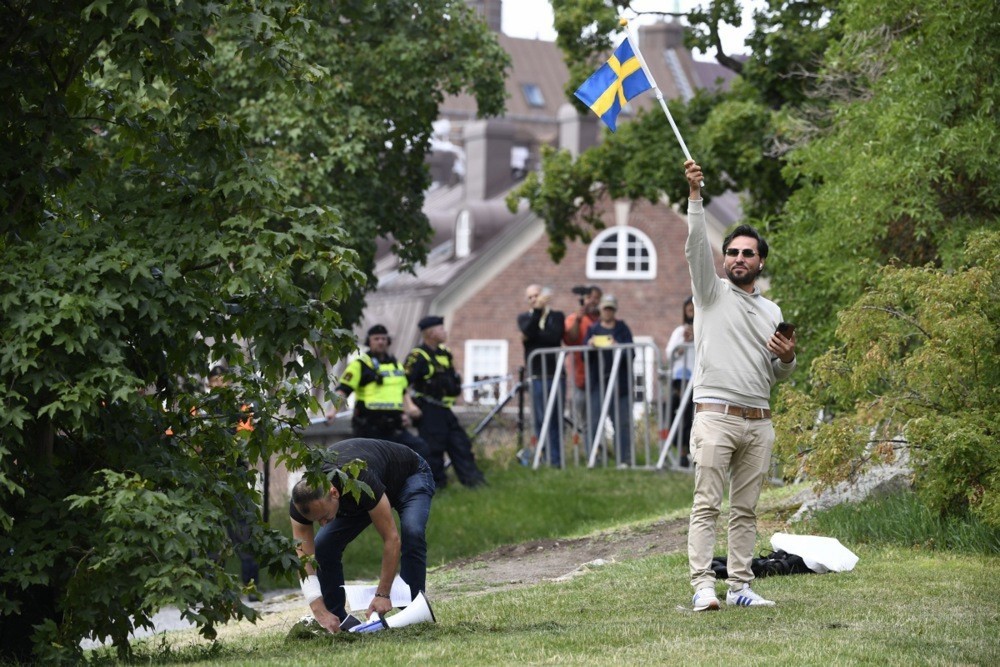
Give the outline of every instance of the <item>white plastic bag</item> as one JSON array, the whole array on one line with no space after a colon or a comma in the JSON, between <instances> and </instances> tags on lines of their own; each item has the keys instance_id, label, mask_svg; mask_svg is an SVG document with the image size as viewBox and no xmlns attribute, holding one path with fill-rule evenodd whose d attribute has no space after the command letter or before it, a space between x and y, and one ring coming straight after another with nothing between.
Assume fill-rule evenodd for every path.
<instances>
[{"instance_id":1,"label":"white plastic bag","mask_svg":"<svg viewBox=\"0 0 1000 667\"><path fill-rule=\"evenodd\" d=\"M849 571L853 569L859 559L855 554L845 547L835 538L820 536L775 533L770 540L773 550L781 550L801 557L808 568L816 573L839 572Z\"/></svg>"}]
</instances>

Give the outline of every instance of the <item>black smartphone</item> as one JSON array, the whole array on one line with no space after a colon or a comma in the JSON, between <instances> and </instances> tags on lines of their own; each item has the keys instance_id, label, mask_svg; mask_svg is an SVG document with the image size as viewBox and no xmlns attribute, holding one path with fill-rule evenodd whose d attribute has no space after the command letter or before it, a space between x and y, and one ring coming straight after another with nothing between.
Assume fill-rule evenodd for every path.
<instances>
[{"instance_id":1,"label":"black smartphone","mask_svg":"<svg viewBox=\"0 0 1000 667\"><path fill-rule=\"evenodd\" d=\"M791 323L787 322L781 322L777 327L776 331L786 338L790 340L795 330L795 325Z\"/></svg>"}]
</instances>

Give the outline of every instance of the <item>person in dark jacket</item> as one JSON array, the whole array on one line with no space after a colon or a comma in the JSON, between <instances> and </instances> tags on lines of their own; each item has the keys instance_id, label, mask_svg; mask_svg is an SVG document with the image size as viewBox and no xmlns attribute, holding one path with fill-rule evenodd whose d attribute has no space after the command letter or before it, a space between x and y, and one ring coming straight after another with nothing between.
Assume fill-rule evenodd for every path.
<instances>
[{"instance_id":1,"label":"person in dark jacket","mask_svg":"<svg viewBox=\"0 0 1000 667\"><path fill-rule=\"evenodd\" d=\"M550 417L545 446L549 453L549 462L554 467L561 467L562 444L561 431L565 393L563 377L555 375L558 358L557 354L549 353L530 359L532 351L560 347L564 332L565 317L563 312L551 309L549 305L552 295L552 289L533 284L526 288L526 297L530 310L519 314L516 320L523 337L526 371L530 380L535 438L540 439L547 403L552 392L556 392L556 405Z\"/></svg>"},{"instance_id":2,"label":"person in dark jacket","mask_svg":"<svg viewBox=\"0 0 1000 667\"><path fill-rule=\"evenodd\" d=\"M451 352L444 344L447 339L443 317L431 315L421 319L418 324L422 337L422 344L412 350L405 361L405 370L413 398L421 414L417 424L419 434L430 447L430 463L437 489L448 485L443 455L447 452L459 481L467 487L474 488L485 484L485 478L476 464L470 439L451 409L461 391L461 377L455 370Z\"/></svg>"}]
</instances>

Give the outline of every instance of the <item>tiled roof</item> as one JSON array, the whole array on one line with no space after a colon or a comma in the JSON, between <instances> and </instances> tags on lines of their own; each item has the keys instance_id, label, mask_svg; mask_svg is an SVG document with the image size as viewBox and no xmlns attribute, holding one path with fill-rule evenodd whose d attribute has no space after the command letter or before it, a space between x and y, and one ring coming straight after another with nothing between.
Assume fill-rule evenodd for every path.
<instances>
[{"instance_id":1,"label":"tiled roof","mask_svg":"<svg viewBox=\"0 0 1000 667\"><path fill-rule=\"evenodd\" d=\"M384 323L393 335L397 354L403 354L417 339L416 322L427 313L433 302L480 262L489 260L495 250L539 220L527 211L510 214L504 203L506 192L486 201L468 202L464 183L440 185L426 193L424 209L435 232L426 264L418 268L416 275L398 271L395 257L383 250L376 265L377 291L369 296L362 329L375 322ZM556 143L558 135L557 110L568 101L564 89L568 76L562 53L553 42L516 38L499 34L499 43L511 56L512 66L507 82L507 111L503 119L515 125L524 144ZM727 83L733 76L718 65L695 61L690 52L681 45L680 25L660 24L644 28L640 33L641 48L656 82L666 99L689 95L693 89L712 86L720 75ZM464 122L476 119L475 99L468 95L447 97L442 108L442 117L451 121L451 141L461 147ZM740 216L737 195L728 193L714 199L709 208L716 236ZM454 236L457 215L467 209L471 222L470 253L463 258L455 255ZM530 105L521 87L531 83L538 87L540 107ZM656 97L647 94L633 101L636 108L659 107Z\"/></svg>"}]
</instances>

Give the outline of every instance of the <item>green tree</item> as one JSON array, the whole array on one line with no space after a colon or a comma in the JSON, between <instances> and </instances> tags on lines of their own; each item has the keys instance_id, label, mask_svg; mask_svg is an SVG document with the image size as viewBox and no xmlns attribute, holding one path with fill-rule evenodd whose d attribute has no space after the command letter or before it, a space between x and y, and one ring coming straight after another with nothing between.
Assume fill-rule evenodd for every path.
<instances>
[{"instance_id":1,"label":"green tree","mask_svg":"<svg viewBox=\"0 0 1000 667\"><path fill-rule=\"evenodd\" d=\"M244 465L280 452L289 466L306 467L319 455L300 446L295 434L327 389L326 360L338 358L354 345L347 324L363 285L375 233L403 238L412 261L420 256L420 202L427 177L411 153L422 159L441 93L468 89L488 113L500 110L504 60L461 2L381 3L373 14L369 3L223 2L73 1L15 0L0 10L0 175L0 264L0 406L0 658L73 660L82 637L111 638L126 655L128 633L165 604L174 604L208 636L229 618L254 617L222 562L233 551L223 528L248 495L253 473ZM288 542L257 520L250 540L259 562L274 575L299 567ZM230 364L230 385L208 392L200 383L212 359ZM252 412L253 431L233 431L241 404ZM429 40L416 40L410 21L431 32ZM366 39L382 62L366 60Z\"/></svg>"},{"instance_id":2,"label":"green tree","mask_svg":"<svg viewBox=\"0 0 1000 667\"><path fill-rule=\"evenodd\" d=\"M838 0L820 3L800 1L773 2L755 15L755 27L747 43L754 49L747 62L724 52L718 34L723 24L740 25L740 4L734 0L715 0L685 15L691 27L686 36L687 45L713 51L719 63L741 73L727 94L700 91L692 101L669 100L670 109L692 154L714 175L705 195L729 189L745 192L744 214L767 230L774 226L796 184L783 176L786 156L799 136L791 134L799 126L788 118L789 111L808 100L811 106L823 106L810 96L826 45L839 37ZM687 197L683 179L678 177L684 157L659 107L634 119L575 161L549 150L543 156L541 174L528 177L511 199L526 198L533 211L546 221L553 258L562 258L567 240L589 238L600 217L598 206L604 197L644 197L657 202L663 193L678 202ZM559 0L553 3L558 40L571 72L566 95L588 114L571 93L606 59L620 12L631 9L631 1Z\"/></svg>"},{"instance_id":3,"label":"green tree","mask_svg":"<svg viewBox=\"0 0 1000 667\"><path fill-rule=\"evenodd\" d=\"M995 416L1000 408L997 387L1000 383L1000 278L1000 232L976 233L968 241L962 265L951 272L932 266L910 267L894 263L879 270L869 290L855 303L840 313L837 337L843 344L818 358L812 365L813 385L810 392L788 386L781 395L786 409L778 412L776 451L798 464L791 468L826 486L848 479L875 463L893 461L905 448L915 471L915 487L930 507L944 515L972 513L993 527L1000 527L1000 435ZM827 417L817 422L817 413Z\"/></svg>"},{"instance_id":4,"label":"green tree","mask_svg":"<svg viewBox=\"0 0 1000 667\"><path fill-rule=\"evenodd\" d=\"M788 394L794 412L782 450L801 455L800 466L823 484L849 478L871 461L893 456L901 438L909 442L917 473L917 488L931 506L945 514L972 511L993 525L999 525L997 430L993 427L997 381L996 234L981 236L979 230L995 230L1000 210L1000 158L992 147L998 140L1000 90L994 70L1000 54L1000 18L992 1L957 3L912 2L844 3L845 39L829 51L820 84L832 101L823 115L801 115L802 126L811 139L792 152L786 172L802 184L790 200L774 245L781 250L781 276L773 285L787 317L799 323L807 347L806 357L821 355L812 366L813 395ZM829 423L813 427L816 411L821 408Z\"/></svg>"},{"instance_id":5,"label":"green tree","mask_svg":"<svg viewBox=\"0 0 1000 667\"><path fill-rule=\"evenodd\" d=\"M798 323L807 359L834 345L835 313L855 302L878 269L892 259L918 267L928 263L948 269L962 265L964 241L976 229L995 226L1000 210L1000 157L993 148L1000 138L1000 89L995 72L1000 53L1000 15L992 1L946 2L894 0L880 3L842 3L845 37L828 52L818 89L828 100L823 113L799 113L799 148L790 153L785 175L801 185L790 199L774 237L781 275L775 275L774 291L787 317Z\"/></svg>"},{"instance_id":6,"label":"green tree","mask_svg":"<svg viewBox=\"0 0 1000 667\"><path fill-rule=\"evenodd\" d=\"M391 237L394 252L408 269L425 258L432 231L423 211L423 193L430 184L426 162L433 121L446 94L457 94L467 90L476 96L481 114L494 115L503 111L505 91L503 78L509 59L487 27L462 1L436 0L418 3L399 0L388 2L312 3L309 12L312 27L300 41L302 57L331 74L311 81L307 92L261 87L248 63L227 53L216 61L222 94L233 104L235 117L249 130L255 156L265 153L278 170L290 201L303 206L335 200L348 245L358 253L358 266L372 279L376 238ZM233 32L225 48L231 52L239 44ZM360 314L361 300L356 299L353 314Z\"/></svg>"},{"instance_id":7,"label":"green tree","mask_svg":"<svg viewBox=\"0 0 1000 667\"><path fill-rule=\"evenodd\" d=\"M824 354L811 370L817 393L791 392L787 403L796 413L785 451L803 451L801 467L824 483L846 479L872 455L890 455L884 444L902 435L916 444L922 494L941 511L975 511L996 523L996 433L987 426L997 379L984 358L995 357L994 312L980 302L979 329L962 328L979 346L962 348L952 333L926 321L944 315L921 298L934 298L958 308L964 298L996 299L965 289L957 301L928 289L917 292L906 282L947 281L964 267L985 266L982 245L965 245L979 230L995 228L1000 211L1000 157L994 149L1000 130L996 64L1000 59L1000 18L994 1L948 2L898 0L876 3L847 0L829 3L773 2L759 15L749 43L754 50L730 93L710 102L698 97L686 108L672 105L693 154L713 174L722 172L709 188L730 187L747 193L745 213L772 238L772 293L788 319L798 324L800 366L808 368L812 359ZM679 201L679 160L667 132L648 133L640 126L663 119L643 116L602 145L573 160L566 155L549 154L542 178L526 180L521 193L547 222L554 254L566 238L594 223L586 215L604 196L656 196L662 191ZM890 324L856 316L852 304L896 296L891 312L903 313ZM710 23L692 37L704 45L712 42L710 21L727 17L724 3L712 3L704 15ZM559 35L570 40L588 24L578 15ZM815 432L809 427L819 410L832 422ZM981 279L982 271L970 269L955 281ZM633 158L637 168L626 177L616 175ZM904 334L896 329L915 322L921 326ZM663 159L647 158L643 150L660 152ZM847 313L838 334L838 312ZM959 365L976 371L955 374ZM899 410L891 421L887 405ZM911 364L922 365L918 377Z\"/></svg>"}]
</instances>

